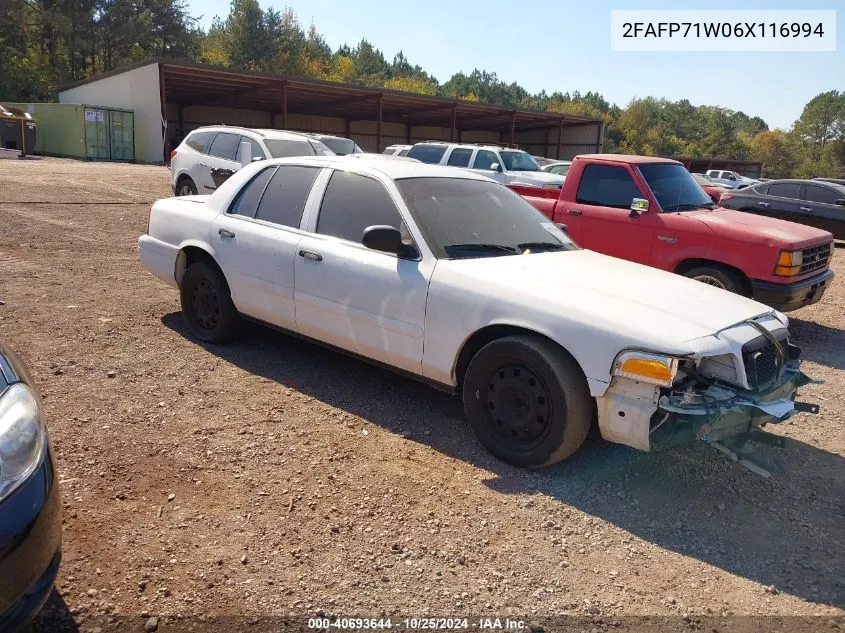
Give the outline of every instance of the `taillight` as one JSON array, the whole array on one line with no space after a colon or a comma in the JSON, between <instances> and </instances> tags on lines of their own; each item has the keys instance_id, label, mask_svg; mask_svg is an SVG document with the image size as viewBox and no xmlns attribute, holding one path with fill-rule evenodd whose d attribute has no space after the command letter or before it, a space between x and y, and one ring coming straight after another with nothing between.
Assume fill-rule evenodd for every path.
<instances>
[{"instance_id":1,"label":"taillight","mask_svg":"<svg viewBox=\"0 0 845 633\"><path fill-rule=\"evenodd\" d=\"M719 204L722 204L733 197L734 197L733 194L728 193L726 192L727 193L722 193L719 199Z\"/></svg>"},{"instance_id":2,"label":"taillight","mask_svg":"<svg viewBox=\"0 0 845 633\"><path fill-rule=\"evenodd\" d=\"M173 149L170 154L170 158L171 160L176 156L177 152L177 150L175 149Z\"/></svg>"}]
</instances>

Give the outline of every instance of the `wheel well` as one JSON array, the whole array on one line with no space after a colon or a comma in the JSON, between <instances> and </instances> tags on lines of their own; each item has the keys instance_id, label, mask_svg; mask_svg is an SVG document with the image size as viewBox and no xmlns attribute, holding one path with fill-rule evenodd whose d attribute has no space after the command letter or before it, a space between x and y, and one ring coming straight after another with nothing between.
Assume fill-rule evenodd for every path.
<instances>
[{"instance_id":1,"label":"wheel well","mask_svg":"<svg viewBox=\"0 0 845 633\"><path fill-rule=\"evenodd\" d=\"M185 180L190 180L193 182L191 178L188 174L187 174L182 173L177 179L177 186Z\"/></svg>"},{"instance_id":2,"label":"wheel well","mask_svg":"<svg viewBox=\"0 0 845 633\"><path fill-rule=\"evenodd\" d=\"M480 349L494 340L515 335L527 335L544 339L569 354L565 348L548 337L533 330L517 326L504 324L497 324L484 327L471 335L465 342L459 353L455 368L455 373L459 391L463 381L464 375L471 360ZM576 365L580 366L576 360Z\"/></svg>"},{"instance_id":3,"label":"wheel well","mask_svg":"<svg viewBox=\"0 0 845 633\"><path fill-rule=\"evenodd\" d=\"M750 281L746 274L741 270L733 266L724 263L706 259L686 259L677 264L673 270L674 274L685 275L688 271L701 266L706 266L721 269L734 275L741 283L744 296L751 296L752 289Z\"/></svg>"},{"instance_id":4,"label":"wheel well","mask_svg":"<svg viewBox=\"0 0 845 633\"><path fill-rule=\"evenodd\" d=\"M197 246L187 246L182 249L177 256L176 265L175 276L177 284L181 284L182 277L189 266L194 263L200 261L204 261L219 269L218 264L208 252Z\"/></svg>"}]
</instances>

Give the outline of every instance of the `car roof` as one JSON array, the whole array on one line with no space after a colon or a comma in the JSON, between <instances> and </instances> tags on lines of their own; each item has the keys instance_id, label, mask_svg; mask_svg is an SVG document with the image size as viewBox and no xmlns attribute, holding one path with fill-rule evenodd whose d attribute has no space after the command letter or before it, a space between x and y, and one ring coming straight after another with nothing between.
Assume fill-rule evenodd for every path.
<instances>
[{"instance_id":1,"label":"car roof","mask_svg":"<svg viewBox=\"0 0 845 633\"><path fill-rule=\"evenodd\" d=\"M416 143L415 145L440 145L449 146L457 148L475 149L475 148L501 151L509 149L513 151L524 151L513 148L507 148L496 144L478 143L457 143L453 142L432 140L433 141L424 141Z\"/></svg>"},{"instance_id":2,"label":"car roof","mask_svg":"<svg viewBox=\"0 0 845 633\"><path fill-rule=\"evenodd\" d=\"M239 133L250 132L264 138L283 140L287 140L309 138L310 134L286 130L259 128L251 128L239 126L217 125L211 126L203 126L195 129L191 133L202 131L225 132Z\"/></svg>"},{"instance_id":3,"label":"car roof","mask_svg":"<svg viewBox=\"0 0 845 633\"><path fill-rule=\"evenodd\" d=\"M427 164L411 159L403 160L380 154L369 154L367 155L330 156L313 156L284 158L262 161L262 165L289 164L337 168L344 169L351 167L359 167L366 171L375 171L391 179L396 180L407 178L448 178L496 182L491 179L467 170L457 169L453 167Z\"/></svg>"},{"instance_id":4,"label":"car roof","mask_svg":"<svg viewBox=\"0 0 845 633\"><path fill-rule=\"evenodd\" d=\"M680 162L672 159L658 157L618 154L580 154L575 158L599 161L618 162L635 164L652 163L681 164Z\"/></svg>"}]
</instances>

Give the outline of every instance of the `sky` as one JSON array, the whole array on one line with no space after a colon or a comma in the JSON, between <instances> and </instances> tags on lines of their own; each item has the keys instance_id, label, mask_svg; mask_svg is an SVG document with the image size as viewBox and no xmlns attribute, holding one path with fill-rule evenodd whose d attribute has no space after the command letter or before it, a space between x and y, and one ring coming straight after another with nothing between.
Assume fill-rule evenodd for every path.
<instances>
[{"instance_id":1,"label":"sky","mask_svg":"<svg viewBox=\"0 0 845 633\"><path fill-rule=\"evenodd\" d=\"M629 2L621 0L547 0L543 1L489 0L259 0L263 8L292 8L306 29L312 22L334 50L345 42L352 46L365 37L390 60L401 49L412 64L418 64L443 83L457 72L469 73L476 68L493 72L507 83L515 81L530 92L599 92L609 101L623 107L636 97L651 96L673 100L687 99L695 105L716 105L762 117L770 127L789 128L801 113L805 103L820 92L845 89L845 4L838 0L817 1L769 0L765 2L660 0ZM610 10L628 9L837 9L837 51L829 52L610 52ZM189 7L207 28L216 14L226 19L230 0L188 0Z\"/></svg>"}]
</instances>

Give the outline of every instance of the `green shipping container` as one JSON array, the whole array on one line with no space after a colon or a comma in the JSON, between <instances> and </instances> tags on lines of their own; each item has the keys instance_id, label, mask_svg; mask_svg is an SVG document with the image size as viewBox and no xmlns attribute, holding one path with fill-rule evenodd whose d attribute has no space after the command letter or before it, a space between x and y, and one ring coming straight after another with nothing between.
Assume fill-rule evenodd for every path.
<instances>
[{"instance_id":1,"label":"green shipping container","mask_svg":"<svg viewBox=\"0 0 845 633\"><path fill-rule=\"evenodd\" d=\"M131 161L135 160L134 123L133 111L98 106L78 104L34 103L9 104L30 113L36 121L38 126L35 153L45 155L107 161Z\"/></svg>"}]
</instances>

